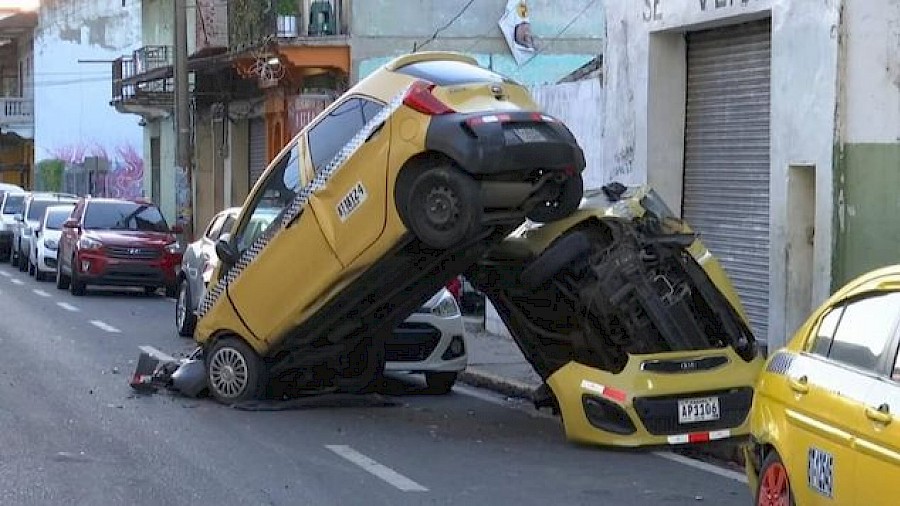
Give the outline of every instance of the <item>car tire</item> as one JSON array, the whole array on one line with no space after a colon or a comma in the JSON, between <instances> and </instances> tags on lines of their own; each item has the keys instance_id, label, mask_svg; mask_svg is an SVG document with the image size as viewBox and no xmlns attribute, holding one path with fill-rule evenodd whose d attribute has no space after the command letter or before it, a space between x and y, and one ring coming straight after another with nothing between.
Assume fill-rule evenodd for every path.
<instances>
[{"instance_id":1,"label":"car tire","mask_svg":"<svg viewBox=\"0 0 900 506\"><path fill-rule=\"evenodd\" d=\"M28 266L28 272L29 276L34 277L36 277L36 271L37 269L35 264L31 262L29 257Z\"/></svg>"},{"instance_id":2,"label":"car tire","mask_svg":"<svg viewBox=\"0 0 900 506\"><path fill-rule=\"evenodd\" d=\"M570 215L577 210L583 197L583 180L582 175L578 173L567 178L560 187L558 197L551 201L546 201L539 204L527 213L527 218L532 221L542 223L547 223L560 220Z\"/></svg>"},{"instance_id":3,"label":"car tire","mask_svg":"<svg viewBox=\"0 0 900 506\"><path fill-rule=\"evenodd\" d=\"M225 338L217 341L212 347L206 357L206 372L209 391L216 400L227 405L255 400L262 396L266 383L266 368L264 362L251 347L239 339L235 338Z\"/></svg>"},{"instance_id":4,"label":"car tire","mask_svg":"<svg viewBox=\"0 0 900 506\"><path fill-rule=\"evenodd\" d=\"M478 234L480 230L483 211L480 194L480 186L476 181L453 165L446 164L427 168L419 172L412 180L407 189L407 195L400 195L399 198L407 201L402 213L407 226L419 240L431 248L446 249Z\"/></svg>"},{"instance_id":5,"label":"car tire","mask_svg":"<svg viewBox=\"0 0 900 506\"><path fill-rule=\"evenodd\" d=\"M69 288L70 282L69 277L63 274L61 266L58 261L56 271L56 288L61 290L65 290Z\"/></svg>"},{"instance_id":6,"label":"car tire","mask_svg":"<svg viewBox=\"0 0 900 506\"><path fill-rule=\"evenodd\" d=\"M178 294L178 289L179 289L178 285L167 285L164 287L165 295L166 297L171 298L175 298Z\"/></svg>"},{"instance_id":7,"label":"car tire","mask_svg":"<svg viewBox=\"0 0 900 506\"><path fill-rule=\"evenodd\" d=\"M442 395L447 394L451 391L458 378L458 372L425 372L425 379L429 392Z\"/></svg>"},{"instance_id":8,"label":"car tire","mask_svg":"<svg viewBox=\"0 0 900 506\"><path fill-rule=\"evenodd\" d=\"M86 285L79 278L76 267L74 259L72 263L73 264L72 271L69 281L69 285L70 293L74 296L84 296L86 292Z\"/></svg>"},{"instance_id":9,"label":"car tire","mask_svg":"<svg viewBox=\"0 0 900 506\"><path fill-rule=\"evenodd\" d=\"M180 336L187 337L192 337L196 323L196 316L191 307L191 298L190 285L186 279L180 283L176 303L175 311L176 317L176 328Z\"/></svg>"},{"instance_id":10,"label":"car tire","mask_svg":"<svg viewBox=\"0 0 900 506\"><path fill-rule=\"evenodd\" d=\"M17 264L20 272L27 272L29 260L20 250L17 255L18 260Z\"/></svg>"},{"instance_id":11,"label":"car tire","mask_svg":"<svg viewBox=\"0 0 900 506\"><path fill-rule=\"evenodd\" d=\"M536 289L548 281L565 268L580 258L590 253L591 249L591 243L588 233L583 231L577 231L568 234L558 239L553 243L539 256L523 269L521 276L522 284L531 289Z\"/></svg>"},{"instance_id":12,"label":"car tire","mask_svg":"<svg viewBox=\"0 0 900 506\"><path fill-rule=\"evenodd\" d=\"M41 282L46 281L47 279L47 274L42 271L38 268L36 268L35 271L35 277L36 281Z\"/></svg>"},{"instance_id":13,"label":"car tire","mask_svg":"<svg viewBox=\"0 0 900 506\"><path fill-rule=\"evenodd\" d=\"M786 495L788 500L788 504L795 506L795 502L786 468L777 452L773 450L768 454L763 463L760 470L756 493L756 499L755 504L762 505L783 503L776 500L782 498Z\"/></svg>"}]
</instances>

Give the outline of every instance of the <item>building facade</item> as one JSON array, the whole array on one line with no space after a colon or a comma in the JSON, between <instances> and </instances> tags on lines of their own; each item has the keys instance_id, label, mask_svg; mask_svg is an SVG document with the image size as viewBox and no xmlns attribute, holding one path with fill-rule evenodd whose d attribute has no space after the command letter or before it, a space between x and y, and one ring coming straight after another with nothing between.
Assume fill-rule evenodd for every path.
<instances>
[{"instance_id":1,"label":"building facade","mask_svg":"<svg viewBox=\"0 0 900 506\"><path fill-rule=\"evenodd\" d=\"M36 11L9 11L0 11L0 182L16 184L25 187L31 187L33 179L34 142L35 135L34 112L34 93L35 87L33 38L38 16Z\"/></svg>"}]
</instances>

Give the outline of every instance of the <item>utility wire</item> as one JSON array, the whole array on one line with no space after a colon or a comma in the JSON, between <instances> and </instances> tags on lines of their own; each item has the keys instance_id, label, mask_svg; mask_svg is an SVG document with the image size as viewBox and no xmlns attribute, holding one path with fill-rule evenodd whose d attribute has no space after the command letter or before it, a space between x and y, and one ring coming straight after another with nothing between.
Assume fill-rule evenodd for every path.
<instances>
[{"instance_id":1,"label":"utility wire","mask_svg":"<svg viewBox=\"0 0 900 506\"><path fill-rule=\"evenodd\" d=\"M438 28L430 38L420 44L414 44L413 53L419 50L435 40L441 32L447 29L457 21L473 4L476 0L469 0L467 4L452 18L446 23L442 27Z\"/></svg>"}]
</instances>

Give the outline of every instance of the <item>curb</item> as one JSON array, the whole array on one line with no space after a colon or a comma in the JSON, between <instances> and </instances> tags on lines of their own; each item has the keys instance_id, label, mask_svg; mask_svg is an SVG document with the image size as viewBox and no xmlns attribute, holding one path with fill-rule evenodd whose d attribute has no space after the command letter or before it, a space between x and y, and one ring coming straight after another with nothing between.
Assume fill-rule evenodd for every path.
<instances>
[{"instance_id":1,"label":"curb","mask_svg":"<svg viewBox=\"0 0 900 506\"><path fill-rule=\"evenodd\" d=\"M710 462L733 469L743 470L743 456L740 450L741 440L737 439L686 446L674 446L670 448L672 452L700 460ZM527 383L507 378L478 369L478 367L470 367L459 373L458 380L468 385L493 391L511 397L519 398L531 401L533 397L532 393L538 387Z\"/></svg>"}]
</instances>

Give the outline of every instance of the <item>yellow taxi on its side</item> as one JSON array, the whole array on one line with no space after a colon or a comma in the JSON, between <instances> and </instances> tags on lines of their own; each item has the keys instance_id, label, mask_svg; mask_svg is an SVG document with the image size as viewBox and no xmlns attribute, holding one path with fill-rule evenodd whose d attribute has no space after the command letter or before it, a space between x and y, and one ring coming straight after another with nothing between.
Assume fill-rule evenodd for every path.
<instances>
[{"instance_id":1,"label":"yellow taxi on its side","mask_svg":"<svg viewBox=\"0 0 900 506\"><path fill-rule=\"evenodd\" d=\"M818 308L798 331L786 347L772 354L758 380L751 412L751 440L745 450L747 474L758 505L896 505L900 502L896 488L900 474L900 365L898 361L898 324L900 320L900 264L871 271L849 283Z\"/></svg>"}]
</instances>

